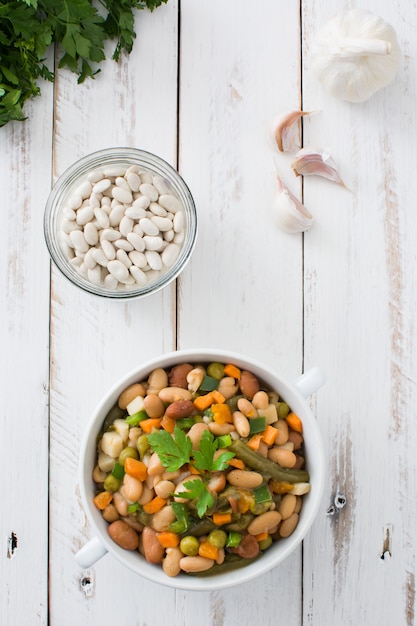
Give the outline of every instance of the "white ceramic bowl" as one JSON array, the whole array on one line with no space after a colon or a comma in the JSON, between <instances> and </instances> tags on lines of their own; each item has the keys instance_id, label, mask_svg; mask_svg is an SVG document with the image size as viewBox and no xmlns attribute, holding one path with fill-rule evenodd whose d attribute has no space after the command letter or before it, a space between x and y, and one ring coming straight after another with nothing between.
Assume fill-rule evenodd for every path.
<instances>
[{"instance_id":1,"label":"white ceramic bowl","mask_svg":"<svg viewBox=\"0 0 417 626\"><path fill-rule=\"evenodd\" d=\"M93 294L110 298L122 300L137 298L155 293L173 281L181 272L190 258L196 241L197 231L197 214L190 190L178 172L169 164L158 156L143 150L117 147L98 151L84 157L69 167L56 182L47 201L44 217L44 232L47 246L52 259L57 267L72 283ZM178 256L168 262L164 248L153 249L152 255L159 254L164 261L160 270L151 270L150 262L145 266L140 262L139 273L140 282L136 282L129 268L126 283L120 282L114 287L104 281L107 271L100 262L91 268L91 256L87 264L85 251L74 249L68 233L75 228L85 234L85 222L77 223L79 211L87 204L93 209L91 191L82 193L83 186L89 185L88 177L96 174L112 182L112 189L115 185L116 175L111 173L116 167L124 171L133 166L150 178L158 177L160 190L177 199L181 208L170 213L176 229L168 233L165 226L158 234L162 246L170 245L171 251L179 249ZM104 226L97 223L99 240L95 244L89 243L90 252L95 248L101 249L101 238L104 229L118 231L119 223ZM129 247L122 249L142 256L146 253L144 241L135 250L123 234L119 240ZM148 221L163 216L165 209L158 204L163 201L159 195L156 208L159 212L154 215L150 206L146 210ZM124 205L124 209L131 209L132 202L113 201L117 204ZM139 190L132 193L133 201L144 194ZM134 218L132 228L140 227L139 218ZM177 214L182 213L182 227L174 218L181 217ZM139 228L139 234L153 234L144 232ZM114 249L120 243L115 240Z\"/></svg>"},{"instance_id":2,"label":"white ceramic bowl","mask_svg":"<svg viewBox=\"0 0 417 626\"><path fill-rule=\"evenodd\" d=\"M96 536L75 555L77 563L86 569L108 552L133 571L149 580L170 587L188 590L216 590L238 585L251 580L275 567L291 554L306 535L318 511L323 492L325 477L325 459L323 443L317 422L306 401L306 397L318 389L324 383L324 376L319 368L313 368L294 382L290 382L257 361L232 352L203 349L172 352L139 366L121 379L106 395L96 408L87 427L80 450L79 477L83 506ZM310 475L311 491L303 497L303 504L298 525L291 536L273 544L261 557L250 564L230 572L202 577L195 577L183 574L171 578L164 573L160 565L149 564L138 552L125 551L111 540L107 531L108 526L93 503L95 489L92 474L96 459L96 439L107 413L116 403L119 395L127 386L147 378L151 371L157 367L169 368L176 364L187 362L195 363L213 361L230 362L253 373L271 389L276 390L302 420L307 469Z\"/></svg>"}]
</instances>

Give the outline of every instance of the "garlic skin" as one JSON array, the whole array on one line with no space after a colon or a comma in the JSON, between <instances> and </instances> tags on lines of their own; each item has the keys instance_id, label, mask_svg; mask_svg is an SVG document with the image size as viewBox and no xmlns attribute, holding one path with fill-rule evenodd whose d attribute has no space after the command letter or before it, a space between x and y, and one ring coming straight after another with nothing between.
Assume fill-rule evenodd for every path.
<instances>
[{"instance_id":1,"label":"garlic skin","mask_svg":"<svg viewBox=\"0 0 417 626\"><path fill-rule=\"evenodd\" d=\"M307 231L313 224L313 218L306 208L291 192L283 182L281 178L277 175L278 189L274 204L274 211L280 228L287 233L298 233Z\"/></svg>"},{"instance_id":2,"label":"garlic skin","mask_svg":"<svg viewBox=\"0 0 417 626\"><path fill-rule=\"evenodd\" d=\"M343 16L338 16L328 21L318 34L312 46L310 58L312 70L317 78L331 95L339 99L355 103L360 103L370 98L373 94L393 81L397 72L402 57L394 29L381 18L369 11L361 9L352 9Z\"/></svg>"},{"instance_id":3,"label":"garlic skin","mask_svg":"<svg viewBox=\"0 0 417 626\"><path fill-rule=\"evenodd\" d=\"M274 139L279 151L284 152L290 152L294 151L300 147L299 141L300 139L300 131L298 122L303 116L312 114L310 112L306 112L299 110L294 110L284 115L275 122Z\"/></svg>"},{"instance_id":4,"label":"garlic skin","mask_svg":"<svg viewBox=\"0 0 417 626\"><path fill-rule=\"evenodd\" d=\"M321 176L346 188L344 183L338 174L334 160L326 150L307 147L299 150L296 154L291 166L296 176L316 175Z\"/></svg>"}]
</instances>

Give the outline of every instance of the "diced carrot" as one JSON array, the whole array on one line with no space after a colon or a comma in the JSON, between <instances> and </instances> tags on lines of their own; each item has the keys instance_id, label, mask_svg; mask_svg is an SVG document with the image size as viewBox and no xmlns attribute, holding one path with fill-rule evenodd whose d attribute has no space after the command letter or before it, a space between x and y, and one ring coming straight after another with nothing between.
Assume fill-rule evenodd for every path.
<instances>
[{"instance_id":1,"label":"diced carrot","mask_svg":"<svg viewBox=\"0 0 417 626\"><path fill-rule=\"evenodd\" d=\"M145 464L141 461L130 457L126 457L124 464L124 469L127 474L143 482L147 477L147 468Z\"/></svg>"},{"instance_id":2,"label":"diced carrot","mask_svg":"<svg viewBox=\"0 0 417 626\"><path fill-rule=\"evenodd\" d=\"M282 494L290 492L294 489L294 485L293 484L282 481L269 480L269 486L274 494Z\"/></svg>"},{"instance_id":3,"label":"diced carrot","mask_svg":"<svg viewBox=\"0 0 417 626\"><path fill-rule=\"evenodd\" d=\"M217 525L222 525L227 524L231 522L232 517L230 513L219 513L215 512L214 514L213 512L213 523Z\"/></svg>"},{"instance_id":4,"label":"diced carrot","mask_svg":"<svg viewBox=\"0 0 417 626\"><path fill-rule=\"evenodd\" d=\"M219 550L218 548L207 541L202 541L199 546L199 550L198 552L200 556L207 558L212 559L216 561L218 559L219 555Z\"/></svg>"},{"instance_id":5,"label":"diced carrot","mask_svg":"<svg viewBox=\"0 0 417 626\"><path fill-rule=\"evenodd\" d=\"M224 375L232 377L236 379L240 379L241 374L241 370L239 368L232 364L226 364L224 368Z\"/></svg>"},{"instance_id":6,"label":"diced carrot","mask_svg":"<svg viewBox=\"0 0 417 626\"><path fill-rule=\"evenodd\" d=\"M97 494L93 500L93 501L96 507L100 510L104 510L108 504L112 501L113 495L110 491L104 491Z\"/></svg>"},{"instance_id":7,"label":"diced carrot","mask_svg":"<svg viewBox=\"0 0 417 626\"><path fill-rule=\"evenodd\" d=\"M259 448L262 437L262 433L259 433L252 436L247 443L248 447L249 447L256 452Z\"/></svg>"},{"instance_id":8,"label":"diced carrot","mask_svg":"<svg viewBox=\"0 0 417 626\"><path fill-rule=\"evenodd\" d=\"M211 410L213 414L213 419L217 424L233 423L232 414L229 405L223 403L223 404L211 404Z\"/></svg>"},{"instance_id":9,"label":"diced carrot","mask_svg":"<svg viewBox=\"0 0 417 626\"><path fill-rule=\"evenodd\" d=\"M211 392L214 403L215 402L219 404L221 404L225 403L226 399L219 391L215 389Z\"/></svg>"},{"instance_id":10,"label":"diced carrot","mask_svg":"<svg viewBox=\"0 0 417 626\"><path fill-rule=\"evenodd\" d=\"M157 512L164 507L167 502L167 500L158 496L155 496L151 501L144 505L143 506L144 511L149 514L152 514Z\"/></svg>"},{"instance_id":11,"label":"diced carrot","mask_svg":"<svg viewBox=\"0 0 417 626\"><path fill-rule=\"evenodd\" d=\"M140 427L144 432L148 434L151 433L154 428L156 429L160 429L162 418L150 418L140 422Z\"/></svg>"},{"instance_id":12,"label":"diced carrot","mask_svg":"<svg viewBox=\"0 0 417 626\"><path fill-rule=\"evenodd\" d=\"M165 548L176 547L180 542L180 537L175 533L168 531L162 531L157 534L157 538L160 544Z\"/></svg>"},{"instance_id":13,"label":"diced carrot","mask_svg":"<svg viewBox=\"0 0 417 626\"><path fill-rule=\"evenodd\" d=\"M233 458L228 461L228 465L229 465L238 469L242 469L243 470L245 469L245 465L243 461L237 458Z\"/></svg>"},{"instance_id":14,"label":"diced carrot","mask_svg":"<svg viewBox=\"0 0 417 626\"><path fill-rule=\"evenodd\" d=\"M201 472L193 466L193 465L189 463L188 466L188 470L189 470L191 474L196 475L201 475Z\"/></svg>"},{"instance_id":15,"label":"diced carrot","mask_svg":"<svg viewBox=\"0 0 417 626\"><path fill-rule=\"evenodd\" d=\"M256 540L259 542L263 541L268 538L268 532L266 531L261 533L260 533L257 535L255 535Z\"/></svg>"},{"instance_id":16,"label":"diced carrot","mask_svg":"<svg viewBox=\"0 0 417 626\"><path fill-rule=\"evenodd\" d=\"M291 429L297 432L302 433L303 431L302 423L300 418L293 412L292 412L287 415L286 420Z\"/></svg>"},{"instance_id":17,"label":"diced carrot","mask_svg":"<svg viewBox=\"0 0 417 626\"><path fill-rule=\"evenodd\" d=\"M200 411L204 411L206 409L210 407L213 402L213 392L210 392L206 394L198 397L194 399L193 403L196 409Z\"/></svg>"},{"instance_id":18,"label":"diced carrot","mask_svg":"<svg viewBox=\"0 0 417 626\"><path fill-rule=\"evenodd\" d=\"M161 422L160 427L166 431L172 434L174 431L176 423L176 420L172 418L165 415L161 418Z\"/></svg>"},{"instance_id":19,"label":"diced carrot","mask_svg":"<svg viewBox=\"0 0 417 626\"><path fill-rule=\"evenodd\" d=\"M278 434L278 430L272 426L268 424L262 436L262 441L263 441L268 445L272 445L275 441L276 437Z\"/></svg>"}]
</instances>

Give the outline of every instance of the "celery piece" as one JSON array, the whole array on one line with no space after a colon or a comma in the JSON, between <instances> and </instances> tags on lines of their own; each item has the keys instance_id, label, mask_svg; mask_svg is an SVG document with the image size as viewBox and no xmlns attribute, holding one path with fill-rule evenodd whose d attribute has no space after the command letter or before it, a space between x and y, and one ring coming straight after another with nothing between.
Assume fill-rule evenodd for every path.
<instances>
[{"instance_id":1,"label":"celery piece","mask_svg":"<svg viewBox=\"0 0 417 626\"><path fill-rule=\"evenodd\" d=\"M216 442L217 440L217 448L220 449L229 447L232 443L231 435L228 434L217 437Z\"/></svg>"},{"instance_id":2,"label":"celery piece","mask_svg":"<svg viewBox=\"0 0 417 626\"><path fill-rule=\"evenodd\" d=\"M206 375L205 375L199 388L200 391L208 391L206 392L212 391L218 388L219 382L219 380L210 376Z\"/></svg>"}]
</instances>

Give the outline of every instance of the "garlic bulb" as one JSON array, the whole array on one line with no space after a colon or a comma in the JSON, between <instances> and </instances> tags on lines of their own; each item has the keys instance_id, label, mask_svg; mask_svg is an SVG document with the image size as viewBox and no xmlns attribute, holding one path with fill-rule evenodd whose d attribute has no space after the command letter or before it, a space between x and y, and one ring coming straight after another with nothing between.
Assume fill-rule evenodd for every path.
<instances>
[{"instance_id":1,"label":"garlic bulb","mask_svg":"<svg viewBox=\"0 0 417 626\"><path fill-rule=\"evenodd\" d=\"M278 186L278 191L275 199L274 206L275 214L280 228L286 232L291 233L296 233L303 232L311 228L313 222L313 218L302 203L298 201L296 197L291 192L283 182L279 176L277 176Z\"/></svg>"},{"instance_id":2,"label":"garlic bulb","mask_svg":"<svg viewBox=\"0 0 417 626\"><path fill-rule=\"evenodd\" d=\"M345 186L337 171L335 163L330 154L325 150L305 147L301 149L297 152L291 165L296 175L318 175L337 183L344 187Z\"/></svg>"},{"instance_id":3,"label":"garlic bulb","mask_svg":"<svg viewBox=\"0 0 417 626\"><path fill-rule=\"evenodd\" d=\"M358 9L352 9L343 16L336 17L327 22L316 38L311 50L311 65L314 73L318 79L331 94L337 98L357 103L365 101L376 92L390 83L394 79L400 62L401 54L396 35L391 25L369 11Z\"/></svg>"},{"instance_id":4,"label":"garlic bulb","mask_svg":"<svg viewBox=\"0 0 417 626\"><path fill-rule=\"evenodd\" d=\"M275 122L274 135L274 139L278 149L282 152L293 151L299 147L299 137L300 133L299 124L299 120L306 115L310 115L310 112L306 112L298 110L294 110L284 115Z\"/></svg>"}]
</instances>

